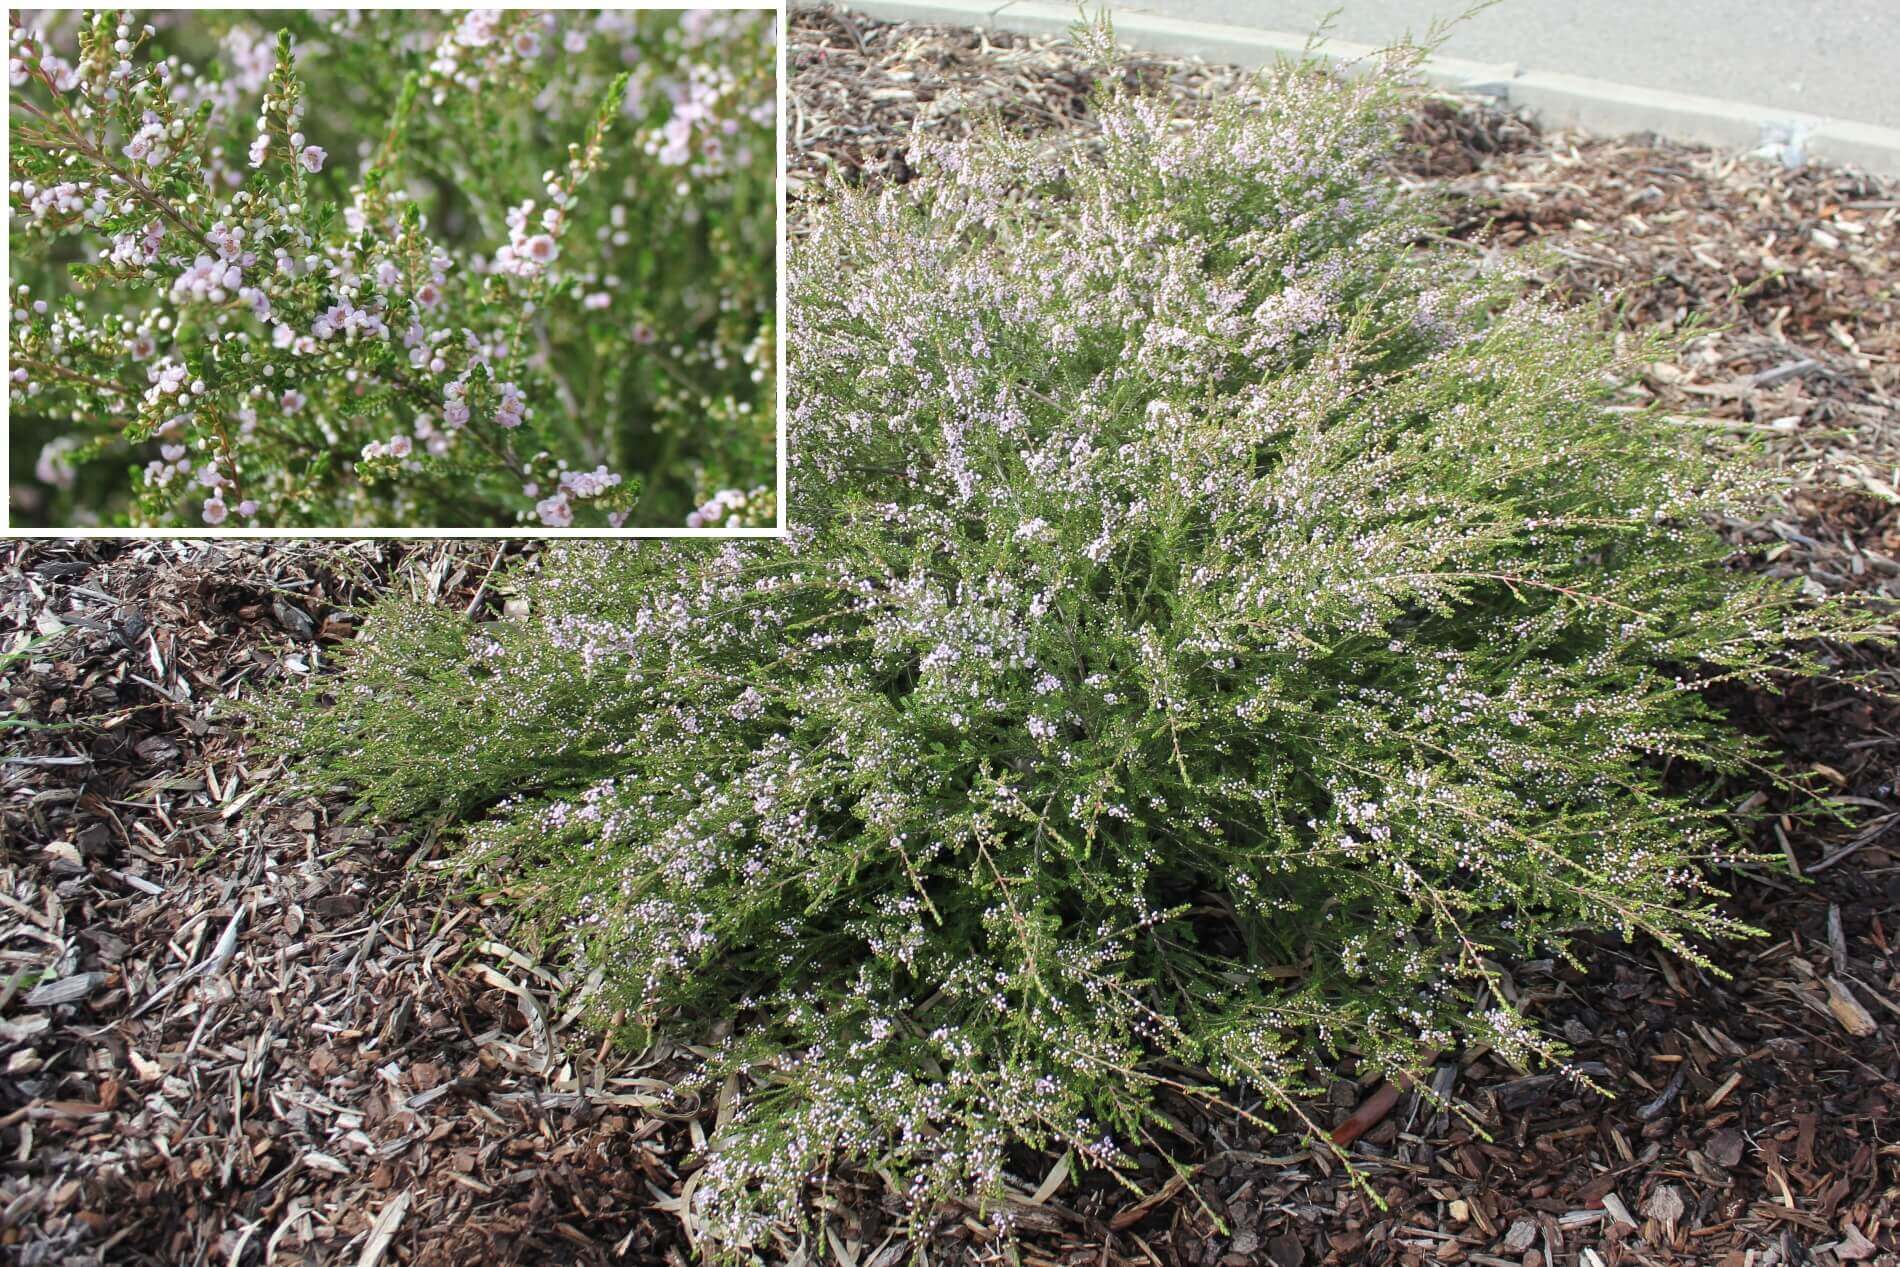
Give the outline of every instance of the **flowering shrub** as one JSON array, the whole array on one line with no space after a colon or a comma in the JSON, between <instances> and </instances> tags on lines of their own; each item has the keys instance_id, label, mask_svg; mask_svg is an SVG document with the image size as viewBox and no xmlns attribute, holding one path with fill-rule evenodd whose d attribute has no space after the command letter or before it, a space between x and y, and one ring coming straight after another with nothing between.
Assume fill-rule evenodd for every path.
<instances>
[{"instance_id":1,"label":"flowering shrub","mask_svg":"<svg viewBox=\"0 0 1900 1267\"><path fill-rule=\"evenodd\" d=\"M775 521L775 15L763 10L557 12L354 10L324 13L66 14L67 30L10 26L11 450L22 522L298 526L470 526L767 525Z\"/></svg>"},{"instance_id":2,"label":"flowering shrub","mask_svg":"<svg viewBox=\"0 0 1900 1267\"><path fill-rule=\"evenodd\" d=\"M1104 99L1099 144L1054 150L993 135L912 155L921 179L901 189L841 197L792 254L791 535L782 543L559 548L522 576L529 615L489 624L401 599L382 607L323 703L287 709L278 736L386 814L471 817L470 851L599 980L599 1014L696 1041L715 1017L737 1022L704 1060L707 1077L741 1076L689 1195L697 1219L727 1250L758 1243L839 1162L876 1167L916 1202L996 1197L1015 1144L1052 1147L1112 1169L1148 1123L1158 1088L1211 1099L1237 1083L1295 1114L1315 1061L1398 1070L1433 1050L1480 1041L1520 1061L1561 1054L1513 1006L1500 958L1564 953L1579 931L1645 934L1694 959L1697 936L1732 932L1703 868L1739 856L1716 796L1685 794L1664 765L1730 772L1767 757L1728 727L1705 687L1821 667L1796 644L1849 621L1735 565L1703 519L1746 496L1748 480L1659 417L1605 408L1614 352L1591 320L1546 307L1428 242L1421 210L1382 178L1398 91L1293 68L1189 121L1140 96Z\"/></svg>"}]
</instances>

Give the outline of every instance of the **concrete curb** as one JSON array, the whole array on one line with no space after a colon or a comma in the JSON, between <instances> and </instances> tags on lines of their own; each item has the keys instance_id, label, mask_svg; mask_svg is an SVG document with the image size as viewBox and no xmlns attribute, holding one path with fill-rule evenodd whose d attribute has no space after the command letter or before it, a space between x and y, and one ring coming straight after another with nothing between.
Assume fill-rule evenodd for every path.
<instances>
[{"instance_id":1,"label":"concrete curb","mask_svg":"<svg viewBox=\"0 0 1900 1267\"><path fill-rule=\"evenodd\" d=\"M1796 163L1810 159L1900 178L1900 128L1826 118L1740 102L1633 86L1594 78L1444 57L1430 57L1420 66L1424 78L1436 87L1491 96L1523 108L1546 123L1608 134L1652 132L1667 138L1737 150L1763 150ZM1309 53L1346 65L1373 60L1380 51L1376 46L1335 40L1312 41L1300 35L1119 10L1112 13L1117 40L1145 51L1255 68ZM1046 0L846 0L852 10L883 20L972 26L1028 34L1063 34L1078 20L1079 6Z\"/></svg>"}]
</instances>

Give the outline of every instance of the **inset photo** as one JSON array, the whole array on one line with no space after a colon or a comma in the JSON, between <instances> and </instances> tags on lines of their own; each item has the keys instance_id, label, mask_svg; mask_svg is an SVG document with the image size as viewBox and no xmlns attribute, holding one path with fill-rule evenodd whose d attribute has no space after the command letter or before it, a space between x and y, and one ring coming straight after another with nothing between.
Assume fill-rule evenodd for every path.
<instances>
[{"instance_id":1,"label":"inset photo","mask_svg":"<svg viewBox=\"0 0 1900 1267\"><path fill-rule=\"evenodd\" d=\"M727 9L10 11L7 526L17 531L489 530L506 533L780 530L780 16L774 8Z\"/></svg>"}]
</instances>

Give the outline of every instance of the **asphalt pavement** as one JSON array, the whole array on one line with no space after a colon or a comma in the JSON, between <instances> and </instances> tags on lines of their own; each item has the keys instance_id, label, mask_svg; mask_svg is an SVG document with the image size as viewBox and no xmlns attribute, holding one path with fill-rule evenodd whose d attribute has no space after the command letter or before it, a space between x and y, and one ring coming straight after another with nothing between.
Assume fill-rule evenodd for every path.
<instances>
[{"instance_id":1,"label":"asphalt pavement","mask_svg":"<svg viewBox=\"0 0 1900 1267\"><path fill-rule=\"evenodd\" d=\"M1900 127L1900 0L1502 0L1450 27L1438 51L1447 56L1590 77L1641 87L1743 102L1829 118ZM1111 9L1147 12L1181 19L1300 34L1313 32L1332 15L1328 33L1339 40L1383 45L1408 34L1421 40L1435 23L1457 17L1467 7L1458 0L1141 0L1126 4L1116 1Z\"/></svg>"}]
</instances>

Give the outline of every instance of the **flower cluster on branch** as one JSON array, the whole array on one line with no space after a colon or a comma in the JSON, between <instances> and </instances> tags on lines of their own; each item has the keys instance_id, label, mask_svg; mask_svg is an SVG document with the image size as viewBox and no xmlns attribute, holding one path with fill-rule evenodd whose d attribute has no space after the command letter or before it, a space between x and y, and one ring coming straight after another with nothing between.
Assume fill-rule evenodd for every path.
<instances>
[{"instance_id":1,"label":"flower cluster on branch","mask_svg":"<svg viewBox=\"0 0 1900 1267\"><path fill-rule=\"evenodd\" d=\"M51 29L10 25L11 438L20 522L305 526L679 526L717 496L744 499L746 527L775 521L771 497L744 498L775 471L775 16L767 10L370 12L44 15Z\"/></svg>"}]
</instances>

